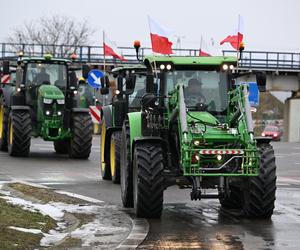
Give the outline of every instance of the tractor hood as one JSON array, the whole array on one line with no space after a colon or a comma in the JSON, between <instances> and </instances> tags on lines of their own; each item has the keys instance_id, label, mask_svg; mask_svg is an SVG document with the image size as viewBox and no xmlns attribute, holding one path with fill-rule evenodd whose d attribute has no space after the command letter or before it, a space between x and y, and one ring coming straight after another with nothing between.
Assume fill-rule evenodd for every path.
<instances>
[{"instance_id":1,"label":"tractor hood","mask_svg":"<svg viewBox=\"0 0 300 250\"><path fill-rule=\"evenodd\" d=\"M44 98L51 99L63 99L65 98L63 93L58 87L51 85L42 85L39 89L39 95Z\"/></svg>"},{"instance_id":2,"label":"tractor hood","mask_svg":"<svg viewBox=\"0 0 300 250\"><path fill-rule=\"evenodd\" d=\"M214 116L207 112L201 112L198 111L194 112L189 112L190 116L188 114L187 119L188 123L192 121L195 121L200 120L205 123L213 125L217 125L219 122Z\"/></svg>"}]
</instances>

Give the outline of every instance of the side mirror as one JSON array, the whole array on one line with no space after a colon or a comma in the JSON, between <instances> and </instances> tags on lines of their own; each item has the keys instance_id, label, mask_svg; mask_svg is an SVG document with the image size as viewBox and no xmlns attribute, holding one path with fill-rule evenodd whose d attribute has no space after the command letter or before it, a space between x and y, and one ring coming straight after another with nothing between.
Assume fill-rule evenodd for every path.
<instances>
[{"instance_id":1,"label":"side mirror","mask_svg":"<svg viewBox=\"0 0 300 250\"><path fill-rule=\"evenodd\" d=\"M154 75L152 74L147 74L146 79L146 93L154 93Z\"/></svg>"},{"instance_id":2,"label":"side mirror","mask_svg":"<svg viewBox=\"0 0 300 250\"><path fill-rule=\"evenodd\" d=\"M3 61L3 74L5 75L10 74L10 66L9 61Z\"/></svg>"},{"instance_id":3,"label":"side mirror","mask_svg":"<svg viewBox=\"0 0 300 250\"><path fill-rule=\"evenodd\" d=\"M136 75L132 75L131 77L127 78L125 83L126 87L126 90L134 90L136 82Z\"/></svg>"},{"instance_id":4,"label":"side mirror","mask_svg":"<svg viewBox=\"0 0 300 250\"><path fill-rule=\"evenodd\" d=\"M266 90L266 73L261 71L259 71L255 73L256 75L256 80L258 88L260 92L265 92Z\"/></svg>"},{"instance_id":5,"label":"side mirror","mask_svg":"<svg viewBox=\"0 0 300 250\"><path fill-rule=\"evenodd\" d=\"M82 65L82 77L86 79L88 78L88 76L90 69L88 65L87 64L83 64L85 65Z\"/></svg>"},{"instance_id":6,"label":"side mirror","mask_svg":"<svg viewBox=\"0 0 300 250\"><path fill-rule=\"evenodd\" d=\"M69 88L72 90L78 89L78 83L77 79L76 74L73 70L71 73L70 71L69 78Z\"/></svg>"},{"instance_id":7,"label":"side mirror","mask_svg":"<svg viewBox=\"0 0 300 250\"><path fill-rule=\"evenodd\" d=\"M101 78L101 86L100 93L101 95L105 95L109 94L109 86L110 88L109 84L109 80L108 76L103 77L105 78Z\"/></svg>"}]
</instances>

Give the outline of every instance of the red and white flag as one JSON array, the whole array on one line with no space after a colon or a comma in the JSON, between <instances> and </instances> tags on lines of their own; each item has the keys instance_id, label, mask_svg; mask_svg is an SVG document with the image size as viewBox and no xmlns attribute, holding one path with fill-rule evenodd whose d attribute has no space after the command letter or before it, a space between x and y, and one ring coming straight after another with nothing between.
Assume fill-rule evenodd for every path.
<instances>
[{"instance_id":1,"label":"red and white flag","mask_svg":"<svg viewBox=\"0 0 300 250\"><path fill-rule=\"evenodd\" d=\"M229 35L224 39L220 42L220 45L223 45L225 43L230 43L230 44L235 50L239 50L240 46L243 41L244 33L244 26L242 17L239 14L238 23L238 27L237 31L235 35Z\"/></svg>"},{"instance_id":2,"label":"red and white flag","mask_svg":"<svg viewBox=\"0 0 300 250\"><path fill-rule=\"evenodd\" d=\"M122 55L119 51L115 42L111 41L103 31L103 50L104 56L112 56L121 60L122 61L127 61Z\"/></svg>"},{"instance_id":3,"label":"red and white flag","mask_svg":"<svg viewBox=\"0 0 300 250\"><path fill-rule=\"evenodd\" d=\"M202 36L201 35L201 40L200 44L199 55L201 57L207 57L211 56L211 54L208 49L208 47Z\"/></svg>"},{"instance_id":4,"label":"red and white flag","mask_svg":"<svg viewBox=\"0 0 300 250\"><path fill-rule=\"evenodd\" d=\"M164 54L173 54L172 47L172 43L169 38L171 33L170 31L160 25L154 20L148 16L149 25L150 29L150 35L152 47L152 51L157 53Z\"/></svg>"}]
</instances>

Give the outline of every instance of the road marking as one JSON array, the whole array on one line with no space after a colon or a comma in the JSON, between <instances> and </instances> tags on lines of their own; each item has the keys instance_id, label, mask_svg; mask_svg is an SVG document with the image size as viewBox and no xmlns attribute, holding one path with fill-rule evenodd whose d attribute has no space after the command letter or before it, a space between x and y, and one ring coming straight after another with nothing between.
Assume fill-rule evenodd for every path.
<instances>
[{"instance_id":1,"label":"road marking","mask_svg":"<svg viewBox=\"0 0 300 250\"><path fill-rule=\"evenodd\" d=\"M295 179L291 178L283 177L278 177L277 180L278 182L282 182L290 184L296 184L294 183L299 184L300 184L300 180Z\"/></svg>"},{"instance_id":2,"label":"road marking","mask_svg":"<svg viewBox=\"0 0 300 250\"><path fill-rule=\"evenodd\" d=\"M101 203L105 202L94 198L82 195L69 192L60 190L56 190L55 192L60 194L64 194L69 196L72 197L80 199L93 203Z\"/></svg>"},{"instance_id":3,"label":"road marking","mask_svg":"<svg viewBox=\"0 0 300 250\"><path fill-rule=\"evenodd\" d=\"M122 250L129 249L135 249L143 242L147 235L149 231L149 224L147 220L146 219L136 218L131 218L133 226L131 231L127 238L122 242L121 243L116 249L124 249Z\"/></svg>"}]
</instances>

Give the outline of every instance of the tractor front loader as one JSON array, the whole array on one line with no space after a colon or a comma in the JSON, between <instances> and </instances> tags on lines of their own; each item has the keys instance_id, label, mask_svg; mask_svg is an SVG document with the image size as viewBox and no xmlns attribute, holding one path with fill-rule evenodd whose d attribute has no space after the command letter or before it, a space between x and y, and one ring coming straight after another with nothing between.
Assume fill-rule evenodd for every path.
<instances>
[{"instance_id":1,"label":"tractor front loader","mask_svg":"<svg viewBox=\"0 0 300 250\"><path fill-rule=\"evenodd\" d=\"M222 207L227 209L231 208L240 209L246 217L263 218L270 218L273 214L276 186L276 169L274 152L269 140L264 138L254 138L251 112L249 102L247 85L239 85L239 77L252 73L237 71L237 59L232 57L176 57L150 56L145 58L144 63L147 68L146 86L147 92L143 97L141 103L142 109L138 112L129 113L123 124L122 136L121 169L125 174L125 178L121 178L121 190L124 207L134 207L137 217L156 218L161 216L163 205L163 193L166 188L173 185L191 189L190 196L191 200L197 200L213 198L219 199ZM265 74L261 72L255 72L257 79L257 84L262 92L265 88Z\"/></svg>"}]
</instances>

